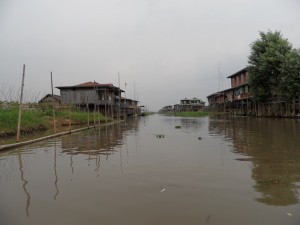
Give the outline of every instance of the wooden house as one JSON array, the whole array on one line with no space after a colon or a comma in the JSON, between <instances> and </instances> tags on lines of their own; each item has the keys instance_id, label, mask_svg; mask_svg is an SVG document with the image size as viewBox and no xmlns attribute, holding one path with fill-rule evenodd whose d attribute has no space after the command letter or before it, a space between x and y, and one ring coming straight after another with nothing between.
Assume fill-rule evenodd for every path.
<instances>
[{"instance_id":1,"label":"wooden house","mask_svg":"<svg viewBox=\"0 0 300 225\"><path fill-rule=\"evenodd\" d=\"M163 113L168 112L172 112L173 110L173 106L171 105L167 105L169 106L164 106L159 112Z\"/></svg>"},{"instance_id":2,"label":"wooden house","mask_svg":"<svg viewBox=\"0 0 300 225\"><path fill-rule=\"evenodd\" d=\"M208 101L208 105L211 107L217 107L225 103L226 97L226 93L222 91L223 92L217 92L212 94L208 96L207 97Z\"/></svg>"},{"instance_id":3,"label":"wooden house","mask_svg":"<svg viewBox=\"0 0 300 225\"><path fill-rule=\"evenodd\" d=\"M250 111L249 108L252 105L249 105L251 101L252 96L251 98L250 90L248 82L249 76L247 67L227 77L231 79L231 87L222 91L217 92L207 96L209 104L210 107L214 109L225 110L239 109L239 113L242 114L246 114Z\"/></svg>"},{"instance_id":4,"label":"wooden house","mask_svg":"<svg viewBox=\"0 0 300 225\"><path fill-rule=\"evenodd\" d=\"M247 68L245 68L227 77L231 79L231 88L223 91L226 93L226 99L231 102L237 100L241 100L251 98L251 96L249 90L249 86L248 81L249 77L248 73Z\"/></svg>"},{"instance_id":5,"label":"wooden house","mask_svg":"<svg viewBox=\"0 0 300 225\"><path fill-rule=\"evenodd\" d=\"M108 84L102 84L95 82L88 82L72 86L61 86L57 87L60 91L61 97L61 101L63 104L74 105L78 106L83 109L90 110L98 110L102 113L106 115L112 115L112 116L116 115L119 111L120 106L119 99L121 95L124 91L110 83Z\"/></svg>"},{"instance_id":6,"label":"wooden house","mask_svg":"<svg viewBox=\"0 0 300 225\"><path fill-rule=\"evenodd\" d=\"M122 96L121 101L121 107L124 113L128 116L134 116L139 114L139 111L138 102L139 101L130 99L124 98Z\"/></svg>"},{"instance_id":7,"label":"wooden house","mask_svg":"<svg viewBox=\"0 0 300 225\"><path fill-rule=\"evenodd\" d=\"M40 99L39 103L44 103L51 104L55 103L53 104L58 105L61 103L61 96L57 95L48 94L46 95L41 99Z\"/></svg>"},{"instance_id":8,"label":"wooden house","mask_svg":"<svg viewBox=\"0 0 300 225\"><path fill-rule=\"evenodd\" d=\"M173 111L176 112L180 112L182 107L181 106L180 104L177 104L173 105Z\"/></svg>"},{"instance_id":9,"label":"wooden house","mask_svg":"<svg viewBox=\"0 0 300 225\"><path fill-rule=\"evenodd\" d=\"M207 96L208 100L210 106L215 106L224 104L228 102L232 102L241 100L245 100L251 98L251 96L249 90L250 90L248 82L249 75L248 74L247 68L245 68L227 77L231 79L231 88L211 94L211 95Z\"/></svg>"},{"instance_id":10,"label":"wooden house","mask_svg":"<svg viewBox=\"0 0 300 225\"><path fill-rule=\"evenodd\" d=\"M200 99L195 98L189 99L185 98L185 99L180 100L180 111L198 111L202 109L204 106L205 108L205 102Z\"/></svg>"},{"instance_id":11,"label":"wooden house","mask_svg":"<svg viewBox=\"0 0 300 225\"><path fill-rule=\"evenodd\" d=\"M207 96L210 107L215 109L222 110L238 115L246 115L267 116L288 117L292 117L296 116L300 117L300 101L299 92L295 95L293 100L289 103L278 99L276 93L271 93L274 95L265 102L254 101L251 94L251 88L248 81L249 77L248 69L247 67L227 77L231 79L231 87L222 91Z\"/></svg>"}]
</instances>

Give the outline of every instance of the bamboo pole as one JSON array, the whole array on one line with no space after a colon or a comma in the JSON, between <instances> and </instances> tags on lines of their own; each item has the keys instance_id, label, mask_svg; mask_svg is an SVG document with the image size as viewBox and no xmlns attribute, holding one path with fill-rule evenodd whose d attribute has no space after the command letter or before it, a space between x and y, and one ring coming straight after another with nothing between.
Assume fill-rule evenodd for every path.
<instances>
[{"instance_id":1,"label":"bamboo pole","mask_svg":"<svg viewBox=\"0 0 300 225\"><path fill-rule=\"evenodd\" d=\"M69 130L71 131L72 130L71 125L71 106L69 106L69 114L68 112L69 116Z\"/></svg>"},{"instance_id":2,"label":"bamboo pole","mask_svg":"<svg viewBox=\"0 0 300 225\"><path fill-rule=\"evenodd\" d=\"M126 96L126 87L127 83L125 83L125 93L124 106L124 119L126 120L127 115L126 110L126 99L127 101Z\"/></svg>"},{"instance_id":3,"label":"bamboo pole","mask_svg":"<svg viewBox=\"0 0 300 225\"><path fill-rule=\"evenodd\" d=\"M97 107L98 111L98 124L100 127L101 121L100 112L99 105L99 103Z\"/></svg>"},{"instance_id":4,"label":"bamboo pole","mask_svg":"<svg viewBox=\"0 0 300 225\"><path fill-rule=\"evenodd\" d=\"M110 106L111 110L111 115L112 119L114 119L114 115L115 103L115 99L113 99L111 102L111 108ZM114 95L112 96L114 97Z\"/></svg>"},{"instance_id":5,"label":"bamboo pole","mask_svg":"<svg viewBox=\"0 0 300 225\"><path fill-rule=\"evenodd\" d=\"M94 82L94 87L95 95L94 102L93 117L94 129L96 126L96 121L95 114L96 106L97 94L95 84L95 79Z\"/></svg>"},{"instance_id":6,"label":"bamboo pole","mask_svg":"<svg viewBox=\"0 0 300 225\"><path fill-rule=\"evenodd\" d=\"M118 109L119 113L118 111L119 117L118 115L120 121L121 119L121 95L120 80L120 75L118 71L118 79L119 93L119 98Z\"/></svg>"},{"instance_id":7,"label":"bamboo pole","mask_svg":"<svg viewBox=\"0 0 300 225\"><path fill-rule=\"evenodd\" d=\"M89 109L88 98L87 96L87 101L86 105L88 117L88 128L90 128L90 120Z\"/></svg>"},{"instance_id":8,"label":"bamboo pole","mask_svg":"<svg viewBox=\"0 0 300 225\"><path fill-rule=\"evenodd\" d=\"M52 101L53 116L53 123L54 133L56 133L56 127L55 116L54 101ZM51 83L52 97L54 100L53 89L53 82L52 71L51 74Z\"/></svg>"},{"instance_id":9,"label":"bamboo pole","mask_svg":"<svg viewBox=\"0 0 300 225\"><path fill-rule=\"evenodd\" d=\"M23 68L22 80L21 89L21 93L20 97L19 110L18 119L17 134L17 138L16 136L17 142L18 142L20 138L20 134L21 118L22 110L23 94L24 85L25 71L25 65L24 63Z\"/></svg>"},{"instance_id":10,"label":"bamboo pole","mask_svg":"<svg viewBox=\"0 0 300 225\"><path fill-rule=\"evenodd\" d=\"M106 88L105 89L105 101L104 99L105 103L105 121L107 125L107 99L106 101L107 97Z\"/></svg>"}]
</instances>

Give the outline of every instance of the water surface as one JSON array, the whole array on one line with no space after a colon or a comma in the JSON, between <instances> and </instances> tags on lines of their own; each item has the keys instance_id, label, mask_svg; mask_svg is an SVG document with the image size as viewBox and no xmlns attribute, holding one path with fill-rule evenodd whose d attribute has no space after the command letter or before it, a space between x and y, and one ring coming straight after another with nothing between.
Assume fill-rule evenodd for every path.
<instances>
[{"instance_id":1,"label":"water surface","mask_svg":"<svg viewBox=\"0 0 300 225\"><path fill-rule=\"evenodd\" d=\"M136 118L123 123L77 133L30 145L0 154L0 225L9 225L62 224L66 225L93 224L117 225L164 224L244 224L300 224L300 205L299 201L300 183L300 120L259 119L242 117L231 119L203 117L199 118L185 118L154 115L148 117ZM174 128L181 125L180 129Z\"/></svg>"}]
</instances>

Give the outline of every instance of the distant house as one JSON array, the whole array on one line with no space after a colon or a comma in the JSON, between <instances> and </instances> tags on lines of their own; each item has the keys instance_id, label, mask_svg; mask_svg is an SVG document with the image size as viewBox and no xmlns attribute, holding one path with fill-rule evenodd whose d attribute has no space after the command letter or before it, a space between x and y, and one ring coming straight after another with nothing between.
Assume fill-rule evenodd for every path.
<instances>
[{"instance_id":1,"label":"distant house","mask_svg":"<svg viewBox=\"0 0 300 225\"><path fill-rule=\"evenodd\" d=\"M39 102L40 103L51 103L51 105L54 101L55 104L60 104L61 102L61 96L57 95L48 94L42 98Z\"/></svg>"},{"instance_id":2,"label":"distant house","mask_svg":"<svg viewBox=\"0 0 300 225\"><path fill-rule=\"evenodd\" d=\"M181 105L179 104L175 104L173 107L173 111L176 112L180 112L181 110Z\"/></svg>"},{"instance_id":3,"label":"distant house","mask_svg":"<svg viewBox=\"0 0 300 225\"><path fill-rule=\"evenodd\" d=\"M180 105L176 105L176 108L180 109L178 110L181 111L198 111L202 109L205 105L205 102L200 99L196 98L189 99L185 98L185 99L180 100Z\"/></svg>"},{"instance_id":4,"label":"distant house","mask_svg":"<svg viewBox=\"0 0 300 225\"><path fill-rule=\"evenodd\" d=\"M121 95L124 91L110 83L108 84L102 84L95 82L87 82L72 86L63 86L55 87L60 90L61 98L61 102L64 104L74 105L78 106L83 109L98 110L105 114L109 114L113 116L119 111L119 107L123 107L119 103L119 99Z\"/></svg>"},{"instance_id":5,"label":"distant house","mask_svg":"<svg viewBox=\"0 0 300 225\"><path fill-rule=\"evenodd\" d=\"M163 113L166 112L176 112L193 111L198 111L202 110L203 107L205 107L205 102L200 99L196 98L188 99L189 98L185 98L180 100L180 104L176 104L172 106L171 105L163 107L163 108L159 111Z\"/></svg>"},{"instance_id":6,"label":"distant house","mask_svg":"<svg viewBox=\"0 0 300 225\"><path fill-rule=\"evenodd\" d=\"M138 106L138 102L139 101L130 99L124 98L122 96L121 100L122 110L125 111L126 115L129 116L134 115L138 115L140 110Z\"/></svg>"},{"instance_id":7,"label":"distant house","mask_svg":"<svg viewBox=\"0 0 300 225\"><path fill-rule=\"evenodd\" d=\"M173 111L173 107L170 105L166 106L164 106L159 112L163 113L168 112L172 112Z\"/></svg>"}]
</instances>

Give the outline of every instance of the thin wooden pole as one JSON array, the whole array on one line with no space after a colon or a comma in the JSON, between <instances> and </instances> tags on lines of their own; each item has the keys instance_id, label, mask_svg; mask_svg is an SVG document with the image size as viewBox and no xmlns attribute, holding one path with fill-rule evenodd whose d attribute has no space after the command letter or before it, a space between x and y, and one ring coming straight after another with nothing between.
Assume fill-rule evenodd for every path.
<instances>
[{"instance_id":1,"label":"thin wooden pole","mask_svg":"<svg viewBox=\"0 0 300 225\"><path fill-rule=\"evenodd\" d=\"M105 103L105 121L107 125L107 98L106 87L105 90L105 101L104 99Z\"/></svg>"},{"instance_id":2,"label":"thin wooden pole","mask_svg":"<svg viewBox=\"0 0 300 225\"><path fill-rule=\"evenodd\" d=\"M55 114L54 103L56 102L52 101L53 116L53 123L54 133L56 133L56 129ZM53 89L53 84L52 71L51 74L51 83L52 97L54 100Z\"/></svg>"},{"instance_id":3,"label":"thin wooden pole","mask_svg":"<svg viewBox=\"0 0 300 225\"><path fill-rule=\"evenodd\" d=\"M120 75L118 71L118 78L119 92L119 102L118 107L119 105L118 109L119 113L118 112L119 116L119 120L121 120L121 95L120 80Z\"/></svg>"},{"instance_id":4,"label":"thin wooden pole","mask_svg":"<svg viewBox=\"0 0 300 225\"><path fill-rule=\"evenodd\" d=\"M126 120L127 115L126 110L126 85L127 85L125 82L125 93L124 106L124 119Z\"/></svg>"},{"instance_id":5,"label":"thin wooden pole","mask_svg":"<svg viewBox=\"0 0 300 225\"><path fill-rule=\"evenodd\" d=\"M25 65L24 63L23 68L22 80L21 89L20 101L19 108L18 120L17 133L17 138L16 136L17 142L18 142L20 138L20 134L21 120L22 109L23 95L24 84L25 72Z\"/></svg>"},{"instance_id":6,"label":"thin wooden pole","mask_svg":"<svg viewBox=\"0 0 300 225\"><path fill-rule=\"evenodd\" d=\"M71 131L72 130L71 125L71 107L69 104L69 130Z\"/></svg>"},{"instance_id":7,"label":"thin wooden pole","mask_svg":"<svg viewBox=\"0 0 300 225\"><path fill-rule=\"evenodd\" d=\"M114 100L115 95L113 94L116 92L111 93L113 92L110 93L111 98L110 107L111 105L110 109L111 107L110 111L111 109L111 116L113 120L114 118L114 110L116 109L115 98Z\"/></svg>"},{"instance_id":8,"label":"thin wooden pole","mask_svg":"<svg viewBox=\"0 0 300 225\"><path fill-rule=\"evenodd\" d=\"M94 87L95 95L94 102L93 117L94 129L96 125L96 120L95 116L96 106L97 94L95 84L95 79L94 81Z\"/></svg>"},{"instance_id":9,"label":"thin wooden pole","mask_svg":"<svg viewBox=\"0 0 300 225\"><path fill-rule=\"evenodd\" d=\"M101 122L101 119L100 114L99 105L99 103L97 107L98 111L98 123L100 126Z\"/></svg>"},{"instance_id":10,"label":"thin wooden pole","mask_svg":"<svg viewBox=\"0 0 300 225\"><path fill-rule=\"evenodd\" d=\"M88 129L90 126L90 120L89 109L88 96L87 99L87 103L86 104L88 116Z\"/></svg>"}]
</instances>

